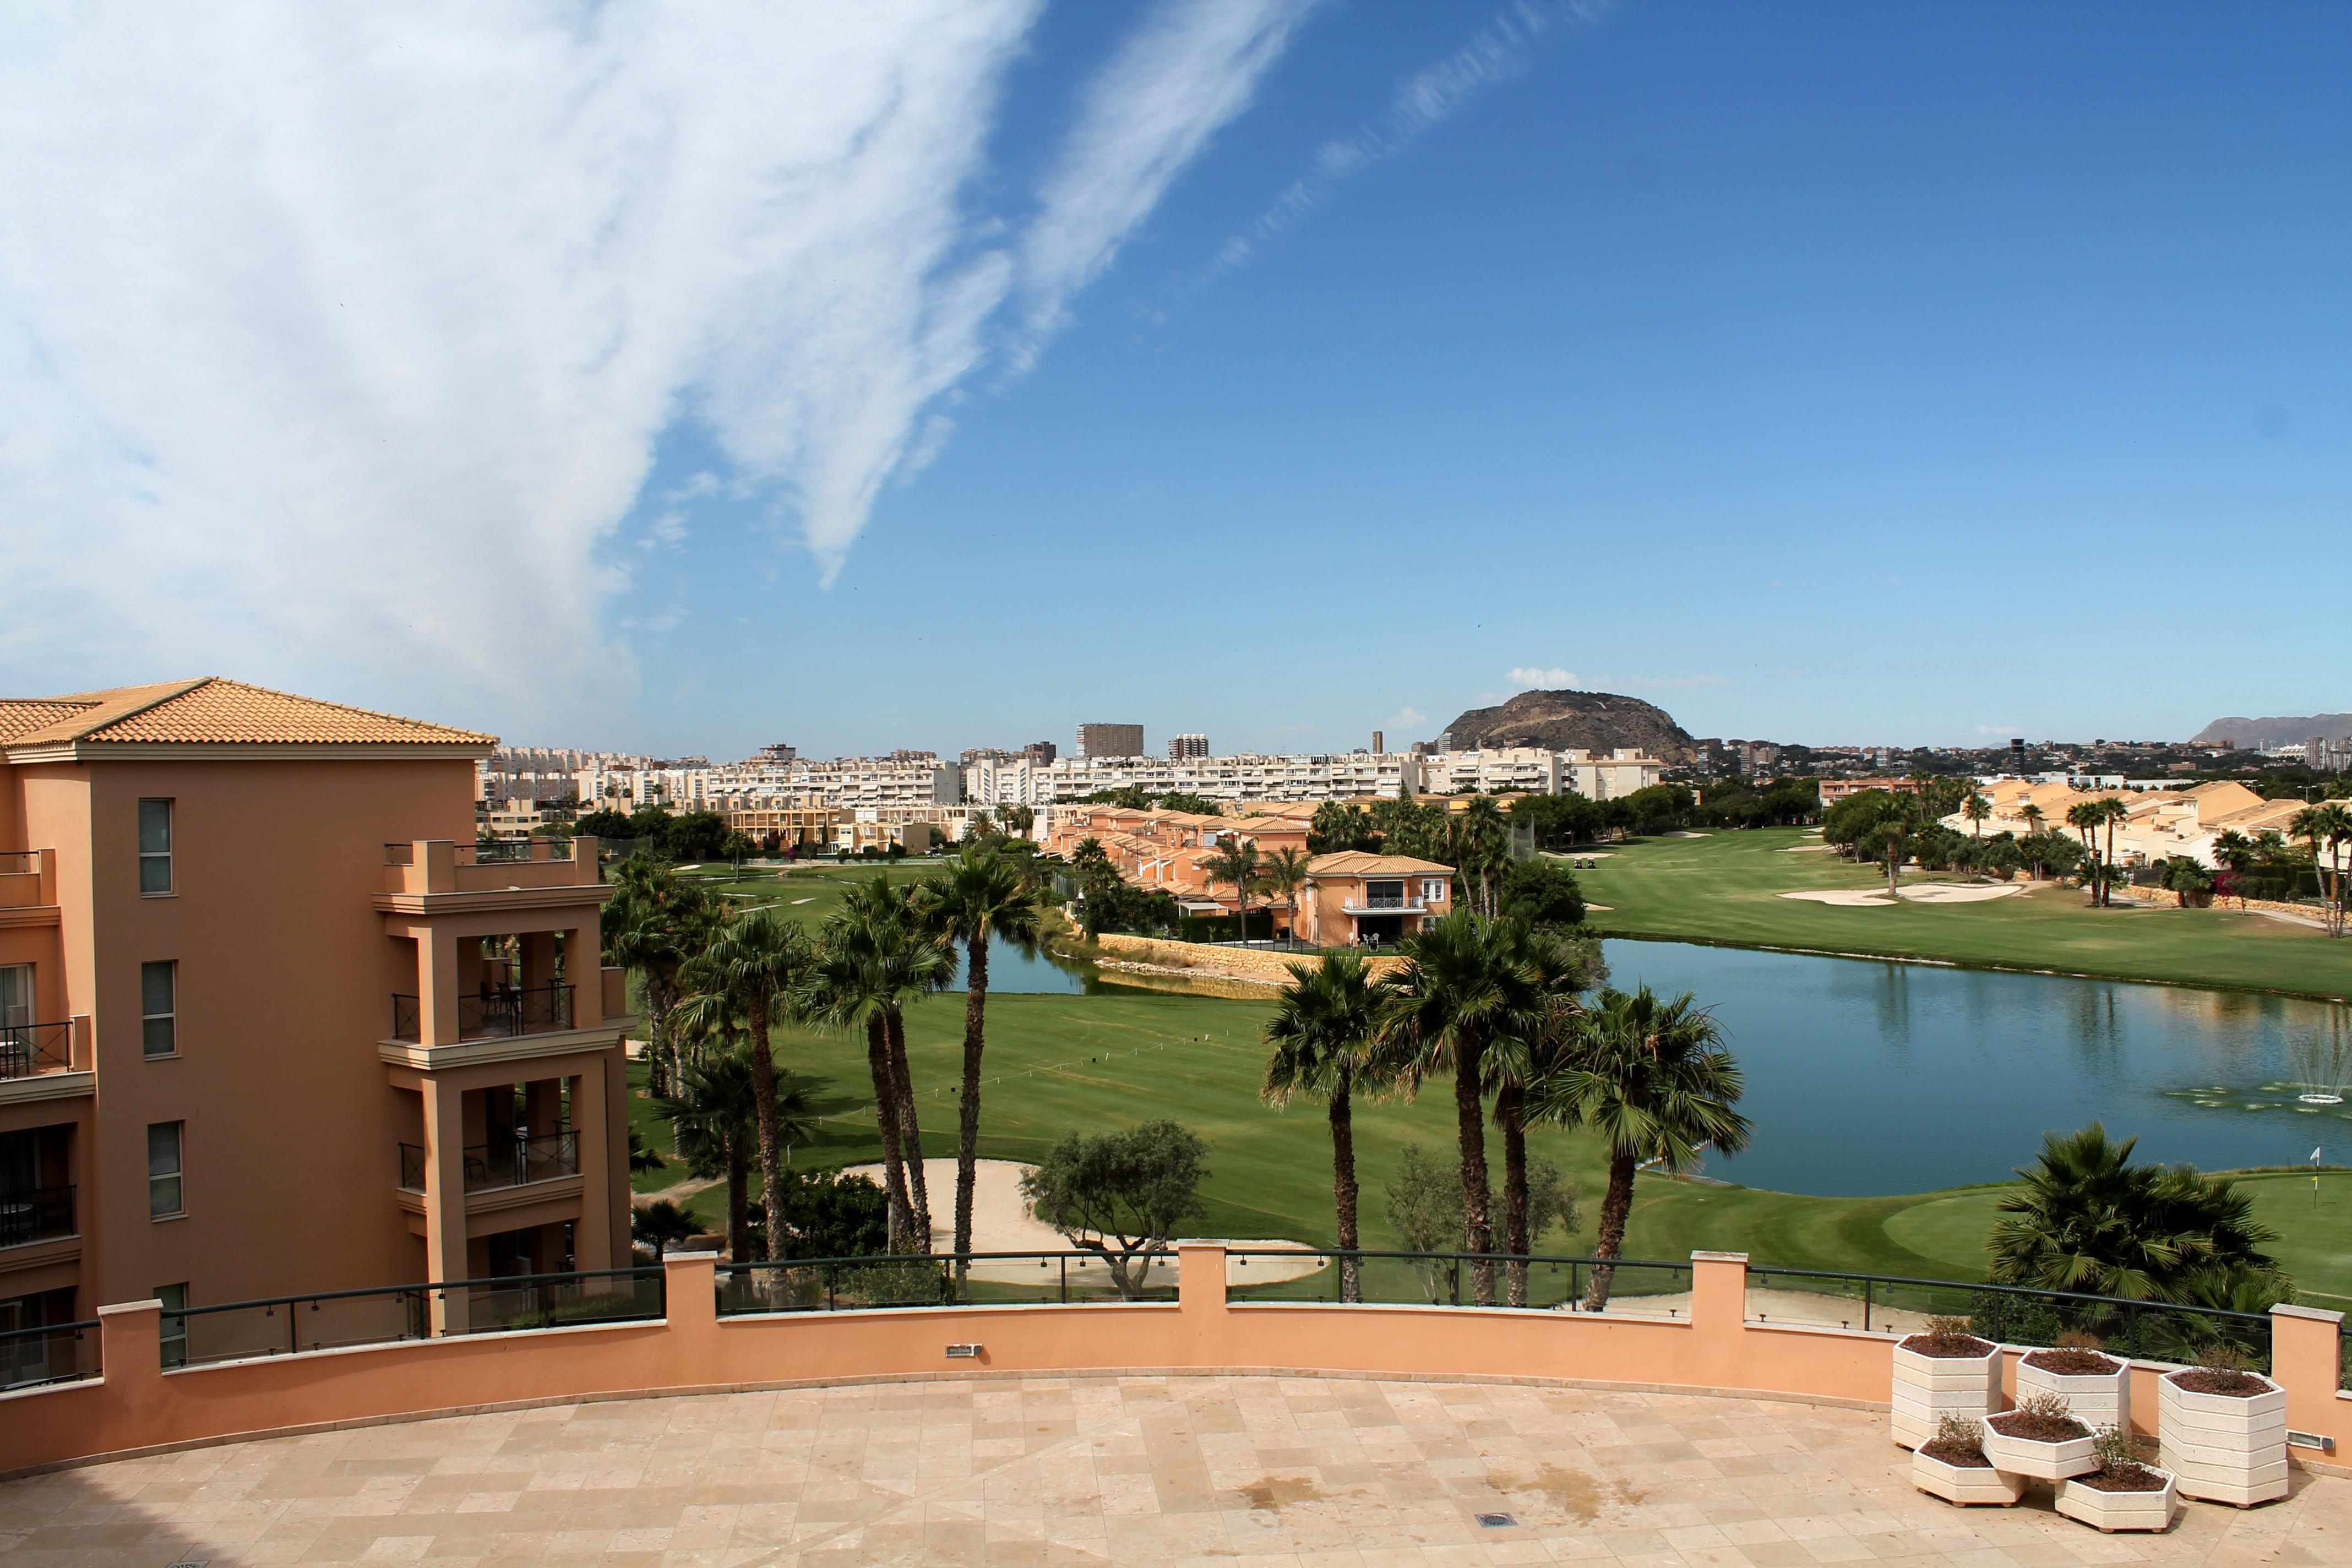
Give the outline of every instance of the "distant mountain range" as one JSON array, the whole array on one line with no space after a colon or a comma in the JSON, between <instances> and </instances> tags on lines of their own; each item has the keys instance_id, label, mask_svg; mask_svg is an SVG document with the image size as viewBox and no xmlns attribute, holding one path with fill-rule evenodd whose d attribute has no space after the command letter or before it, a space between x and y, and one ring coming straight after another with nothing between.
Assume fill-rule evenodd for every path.
<instances>
[{"instance_id":1,"label":"distant mountain range","mask_svg":"<svg viewBox=\"0 0 2352 1568\"><path fill-rule=\"evenodd\" d=\"M1445 730L1456 750L1536 747L1551 750L1582 749L1604 756L1617 748L1631 747L1671 763L1689 761L1695 742L1665 711L1646 701L1617 694L1572 690L1527 690L1495 707L1471 710L1461 714Z\"/></svg>"},{"instance_id":2,"label":"distant mountain range","mask_svg":"<svg viewBox=\"0 0 2352 1568\"><path fill-rule=\"evenodd\" d=\"M2242 748L2253 749L2306 742L2316 735L2336 741L2352 736L2352 713L2342 712L2305 717L2277 717L2257 718L2226 717L2210 723L2192 738L2192 743L2215 743L2226 740Z\"/></svg>"}]
</instances>

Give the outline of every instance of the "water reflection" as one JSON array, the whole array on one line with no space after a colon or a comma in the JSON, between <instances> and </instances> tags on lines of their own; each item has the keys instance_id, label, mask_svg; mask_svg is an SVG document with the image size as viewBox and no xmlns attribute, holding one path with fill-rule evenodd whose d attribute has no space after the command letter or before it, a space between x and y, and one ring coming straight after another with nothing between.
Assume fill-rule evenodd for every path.
<instances>
[{"instance_id":1,"label":"water reflection","mask_svg":"<svg viewBox=\"0 0 2352 1568\"><path fill-rule=\"evenodd\" d=\"M2031 1157L2044 1132L2102 1119L2116 1134L2138 1136L2143 1156L2215 1168L2298 1163L2318 1143L2352 1158L2352 1105L2313 1103L2305 1094L2352 1094L2352 1015L2341 1006L2277 997L1666 943L1613 941L1605 945L1614 984L1694 992L1722 1018L1748 1078L1744 1107L1758 1124L1753 1147L1735 1160L1713 1162L1713 1174L1755 1185L1822 1194L1885 1194L2003 1178Z\"/></svg>"}]
</instances>

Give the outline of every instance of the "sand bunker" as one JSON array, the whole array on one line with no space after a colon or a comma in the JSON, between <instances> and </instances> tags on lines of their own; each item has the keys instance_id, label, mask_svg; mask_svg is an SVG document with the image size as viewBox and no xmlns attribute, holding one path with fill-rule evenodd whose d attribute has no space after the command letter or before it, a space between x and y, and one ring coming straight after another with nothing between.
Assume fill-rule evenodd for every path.
<instances>
[{"instance_id":1,"label":"sand bunker","mask_svg":"<svg viewBox=\"0 0 2352 1568\"><path fill-rule=\"evenodd\" d=\"M1953 904L1980 902L2012 896L2024 890L2020 884L1969 884L1927 883L1901 888L1898 896L1905 900L1931 904ZM1777 896L1843 907L1892 907L1895 901L1884 889L1791 890Z\"/></svg>"},{"instance_id":2,"label":"sand bunker","mask_svg":"<svg viewBox=\"0 0 2352 1568\"><path fill-rule=\"evenodd\" d=\"M1073 1249L1062 1234L1034 1217L1020 1194L1020 1180L1032 1168L1016 1162L982 1160L977 1163L972 1229L975 1252L1062 1252ZM1291 1240L1234 1240L1227 1244L1234 1248L1296 1250L1297 1260L1262 1258L1227 1260L1229 1285L1266 1284L1307 1277L1328 1266L1330 1260ZM952 1247L956 1163L951 1159L928 1159L923 1166L934 1220L933 1249L945 1252ZM1000 1264L974 1264L972 1277L995 1282L1029 1283L1036 1271L1035 1262L1007 1261ZM1108 1287L1109 1275L1105 1265L1073 1261L1068 1273L1072 1281ZM1154 1262L1152 1284L1172 1284L1177 1261L1171 1258ZM847 1167L845 1173L883 1181L883 1167L879 1163Z\"/></svg>"},{"instance_id":3,"label":"sand bunker","mask_svg":"<svg viewBox=\"0 0 2352 1568\"><path fill-rule=\"evenodd\" d=\"M1789 853L1799 852L1827 852L1835 847L1825 843L1811 843L1785 847L1778 852Z\"/></svg>"}]
</instances>

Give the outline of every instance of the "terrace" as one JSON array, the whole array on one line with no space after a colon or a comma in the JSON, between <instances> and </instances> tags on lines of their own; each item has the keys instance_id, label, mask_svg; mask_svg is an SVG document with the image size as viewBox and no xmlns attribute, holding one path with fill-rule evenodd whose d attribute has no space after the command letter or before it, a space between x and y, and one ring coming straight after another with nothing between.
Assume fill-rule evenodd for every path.
<instances>
[{"instance_id":1,"label":"terrace","mask_svg":"<svg viewBox=\"0 0 2352 1568\"><path fill-rule=\"evenodd\" d=\"M721 1267L705 1254L617 1273L468 1282L163 1312L152 1302L107 1309L100 1321L37 1331L53 1381L0 1395L0 1472L170 1448L0 1483L0 1544L47 1562L296 1561L1192 1562L1362 1563L1550 1562L1776 1565L1881 1561L1988 1568L2089 1562L2324 1563L2352 1524L2352 1490L2318 1442L2352 1436L2337 1383L2337 1319L2298 1310L2197 1330L2244 1335L2286 1388L2300 1468L2289 1499L2250 1510L2193 1503L2164 1535L2099 1538L2032 1500L2018 1510L1956 1510L1916 1492L1884 1415L1892 1338L1848 1308L1911 1312L1975 1293L1954 1284L1752 1274L1737 1254L1620 1266L1622 1310L1565 1311L1591 1260L1360 1255L1361 1304L1331 1302L1340 1258L1189 1241L1125 1292L1077 1254ZM1453 1307L1481 1274L1524 1285L1528 1308ZM2120 1305L2020 1298L2017 1327ZM1784 1321L1798 1299L1817 1304L1811 1321ZM22 1336L0 1354L31 1366Z\"/></svg>"}]
</instances>

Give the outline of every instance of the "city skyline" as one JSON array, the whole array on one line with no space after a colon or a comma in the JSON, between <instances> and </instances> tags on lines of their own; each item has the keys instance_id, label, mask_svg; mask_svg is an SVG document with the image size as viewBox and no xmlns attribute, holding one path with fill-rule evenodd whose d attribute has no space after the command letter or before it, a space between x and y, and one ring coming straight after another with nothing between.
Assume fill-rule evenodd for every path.
<instances>
[{"instance_id":1,"label":"city skyline","mask_svg":"<svg viewBox=\"0 0 2352 1568\"><path fill-rule=\"evenodd\" d=\"M1059 739L1078 711L1145 713L1234 751L1347 751L1381 728L1399 746L1524 686L1615 690L1661 703L1695 734L1954 747L2108 733L2182 740L2221 713L2340 710L2352 658L2298 602L2293 573L2352 502L2352 397L2333 349L2352 321L2331 266L2352 227L2352 144L2330 66L2352 43L2339 8L2080 5L2059 10L1566 3L1477 7L1177 0L1129 11L1003 2L876 13L609 14L586 29L496 10L381 19L305 12L45 19L0 60L0 192L26 219L2 237L0 503L23 607L0 639L18 695L210 672L551 744L739 755L781 735L828 754Z\"/></svg>"}]
</instances>

